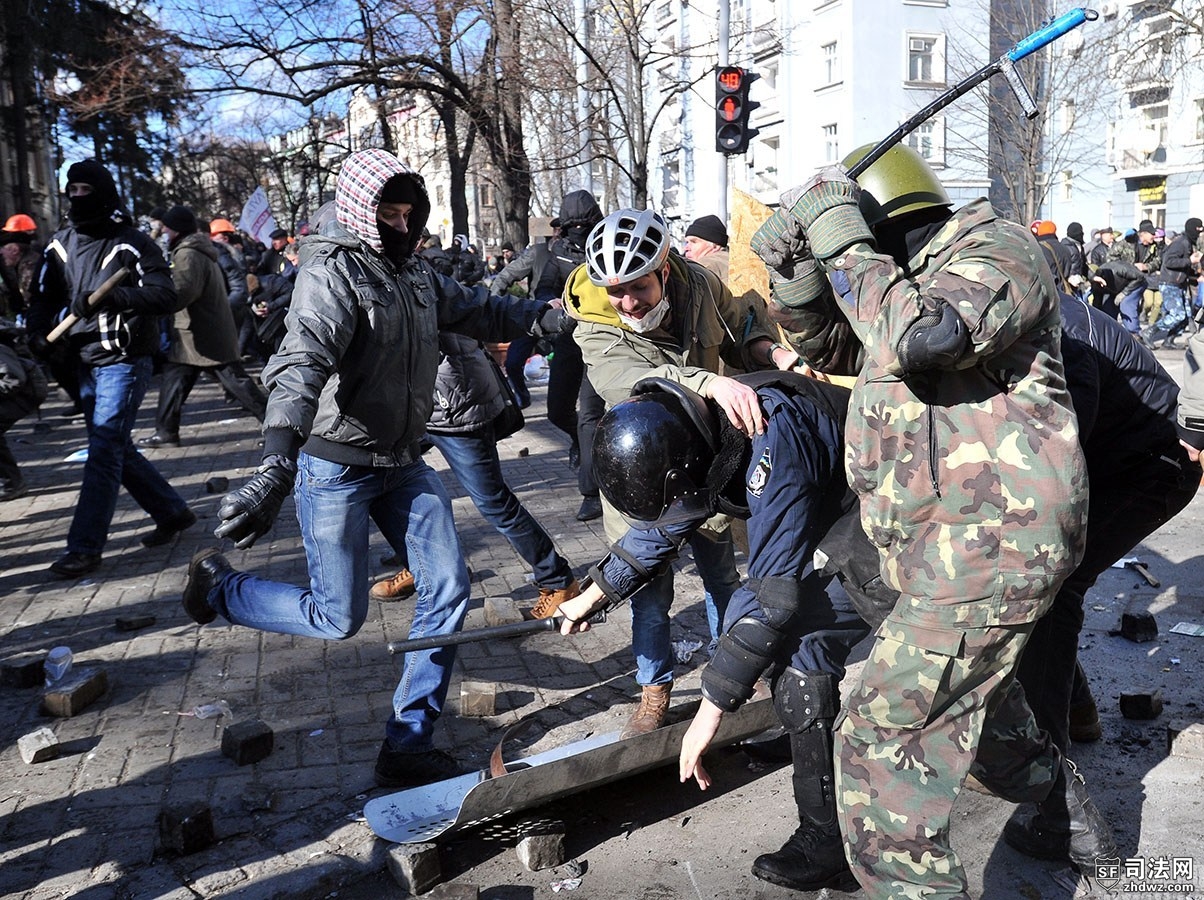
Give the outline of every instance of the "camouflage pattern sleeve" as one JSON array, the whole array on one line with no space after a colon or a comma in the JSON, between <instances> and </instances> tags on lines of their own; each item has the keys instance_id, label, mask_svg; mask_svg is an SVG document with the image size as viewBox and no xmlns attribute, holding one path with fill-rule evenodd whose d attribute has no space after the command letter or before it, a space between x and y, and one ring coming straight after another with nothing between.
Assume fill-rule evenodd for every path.
<instances>
[{"instance_id":1,"label":"camouflage pattern sleeve","mask_svg":"<svg viewBox=\"0 0 1204 900\"><path fill-rule=\"evenodd\" d=\"M984 211L950 220L929 245L935 253L956 247L941 270L923 281L911 280L891 258L879 255L867 244L856 245L831 262L831 281L852 323L863 326L866 351L888 375L902 375L896 347L923 312L943 301L953 307L969 329L971 346L955 368L966 368L998 355L1022 335L1057 326L1056 290L1035 240L1023 227L997 219L990 229L984 229Z\"/></svg>"}]
</instances>

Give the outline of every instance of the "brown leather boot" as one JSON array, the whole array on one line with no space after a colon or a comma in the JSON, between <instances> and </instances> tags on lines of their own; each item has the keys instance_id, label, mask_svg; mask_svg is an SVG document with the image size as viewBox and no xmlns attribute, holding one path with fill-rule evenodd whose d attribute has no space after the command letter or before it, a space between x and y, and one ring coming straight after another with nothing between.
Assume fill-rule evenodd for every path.
<instances>
[{"instance_id":1,"label":"brown leather boot","mask_svg":"<svg viewBox=\"0 0 1204 900\"><path fill-rule=\"evenodd\" d=\"M374 584L370 590L370 597L375 600L384 602L399 601L415 593L415 580L413 575L407 568L402 568L397 574Z\"/></svg>"},{"instance_id":2,"label":"brown leather boot","mask_svg":"<svg viewBox=\"0 0 1204 900\"><path fill-rule=\"evenodd\" d=\"M665 684L643 686L640 705L628 720L621 733L620 737L624 739L654 731L663 724L669 705L672 682Z\"/></svg>"},{"instance_id":3,"label":"brown leather boot","mask_svg":"<svg viewBox=\"0 0 1204 900\"><path fill-rule=\"evenodd\" d=\"M561 604L579 595L580 589L577 580L573 579L566 587L559 589L539 588L540 596L531 613L532 619L539 619L548 618L555 615Z\"/></svg>"}]
</instances>

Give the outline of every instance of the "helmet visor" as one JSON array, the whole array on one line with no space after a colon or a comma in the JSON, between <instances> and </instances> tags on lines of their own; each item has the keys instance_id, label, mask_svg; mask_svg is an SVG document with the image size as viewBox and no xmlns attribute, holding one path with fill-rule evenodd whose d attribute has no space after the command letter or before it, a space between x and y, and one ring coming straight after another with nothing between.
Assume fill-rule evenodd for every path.
<instances>
[{"instance_id":1,"label":"helmet visor","mask_svg":"<svg viewBox=\"0 0 1204 900\"><path fill-rule=\"evenodd\" d=\"M660 513L653 519L644 519L622 512L623 519L632 527L643 530L650 530L675 524L701 522L710 517L713 513L710 493L705 488L696 485L684 469L673 468L666 475L663 495L665 499Z\"/></svg>"}]
</instances>

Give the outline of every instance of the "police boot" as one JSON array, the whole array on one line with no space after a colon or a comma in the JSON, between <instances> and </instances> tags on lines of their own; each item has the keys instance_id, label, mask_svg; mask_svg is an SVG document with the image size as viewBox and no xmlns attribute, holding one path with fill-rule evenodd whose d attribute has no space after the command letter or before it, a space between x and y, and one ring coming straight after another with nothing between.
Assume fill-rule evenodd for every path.
<instances>
[{"instance_id":1,"label":"police boot","mask_svg":"<svg viewBox=\"0 0 1204 900\"><path fill-rule=\"evenodd\" d=\"M793 765L792 784L800 823L798 828L778 851L758 856L751 871L758 878L799 891L817 891L827 887L842 891L856 890L858 886L848 865L836 815L832 727L836 712L838 682L833 676L788 668L779 679L774 694L775 709L790 736Z\"/></svg>"},{"instance_id":2,"label":"police boot","mask_svg":"<svg viewBox=\"0 0 1204 900\"><path fill-rule=\"evenodd\" d=\"M1074 764L1063 758L1048 798L1037 805L1037 814L1027 819L1012 819L1005 826L1003 835L1007 844L1020 852L1035 858L1057 860L1069 858L1086 874L1094 875L1097 859L1116 858L1120 855L1111 829L1088 795L1083 780Z\"/></svg>"}]
</instances>

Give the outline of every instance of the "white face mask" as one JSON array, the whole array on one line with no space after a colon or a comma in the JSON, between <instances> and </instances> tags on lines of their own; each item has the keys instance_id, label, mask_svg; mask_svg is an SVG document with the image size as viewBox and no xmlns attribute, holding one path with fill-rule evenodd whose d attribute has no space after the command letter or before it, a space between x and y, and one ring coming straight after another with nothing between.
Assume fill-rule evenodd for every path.
<instances>
[{"instance_id":1,"label":"white face mask","mask_svg":"<svg viewBox=\"0 0 1204 900\"><path fill-rule=\"evenodd\" d=\"M670 308L667 297L662 297L661 301L640 319L634 319L620 312L618 314L620 321L636 333L641 334L654 330L662 323Z\"/></svg>"}]
</instances>

